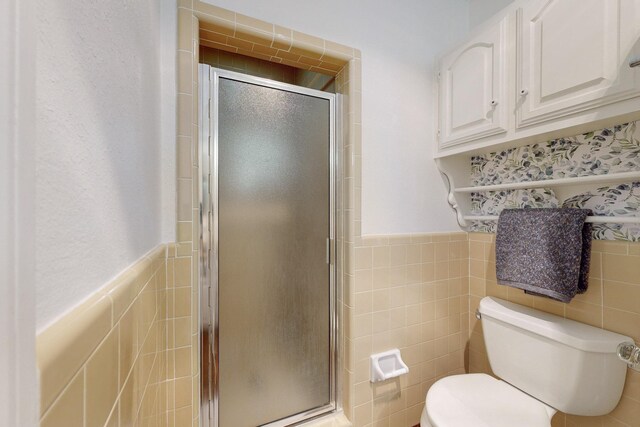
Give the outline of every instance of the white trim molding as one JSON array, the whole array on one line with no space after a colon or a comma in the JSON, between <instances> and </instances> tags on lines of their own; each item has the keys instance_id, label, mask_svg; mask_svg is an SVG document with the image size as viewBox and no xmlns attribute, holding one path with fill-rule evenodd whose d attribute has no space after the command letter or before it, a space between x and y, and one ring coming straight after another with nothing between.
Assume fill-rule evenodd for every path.
<instances>
[{"instance_id":1,"label":"white trim molding","mask_svg":"<svg viewBox=\"0 0 640 427\"><path fill-rule=\"evenodd\" d=\"M33 0L8 0L0 2L0 379L0 426L37 426L39 400L35 356L35 247L34 243L35 141L35 41Z\"/></svg>"}]
</instances>

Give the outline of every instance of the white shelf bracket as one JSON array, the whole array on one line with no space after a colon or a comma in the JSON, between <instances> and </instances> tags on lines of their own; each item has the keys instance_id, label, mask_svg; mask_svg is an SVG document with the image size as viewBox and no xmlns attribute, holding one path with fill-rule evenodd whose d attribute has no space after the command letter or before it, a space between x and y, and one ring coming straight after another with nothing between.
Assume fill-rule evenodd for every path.
<instances>
[{"instance_id":1,"label":"white shelf bracket","mask_svg":"<svg viewBox=\"0 0 640 427\"><path fill-rule=\"evenodd\" d=\"M455 211L456 215L456 219L458 224L462 229L467 230L469 225L465 218L465 213L458 203L455 192L455 188L452 177L444 170L441 163L439 159L436 159L436 163L439 171L447 188L447 201L451 208Z\"/></svg>"}]
</instances>

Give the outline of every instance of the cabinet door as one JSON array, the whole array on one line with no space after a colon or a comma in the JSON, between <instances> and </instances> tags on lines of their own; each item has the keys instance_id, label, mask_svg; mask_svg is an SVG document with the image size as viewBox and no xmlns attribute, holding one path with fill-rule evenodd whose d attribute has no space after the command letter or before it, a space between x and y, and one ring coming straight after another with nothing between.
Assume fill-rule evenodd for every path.
<instances>
[{"instance_id":1,"label":"cabinet door","mask_svg":"<svg viewBox=\"0 0 640 427\"><path fill-rule=\"evenodd\" d=\"M439 75L440 98L439 113L440 147L442 148L505 132L508 124L507 114L508 110L507 99L507 56L508 16L505 16L499 23L490 27L445 57L441 63Z\"/></svg>"},{"instance_id":2,"label":"cabinet door","mask_svg":"<svg viewBox=\"0 0 640 427\"><path fill-rule=\"evenodd\" d=\"M521 127L581 112L640 95L637 84L639 71L629 68L628 59L638 52L635 43L640 35L640 0L531 0L523 3L517 14L518 51L517 64L517 95L516 126Z\"/></svg>"}]
</instances>

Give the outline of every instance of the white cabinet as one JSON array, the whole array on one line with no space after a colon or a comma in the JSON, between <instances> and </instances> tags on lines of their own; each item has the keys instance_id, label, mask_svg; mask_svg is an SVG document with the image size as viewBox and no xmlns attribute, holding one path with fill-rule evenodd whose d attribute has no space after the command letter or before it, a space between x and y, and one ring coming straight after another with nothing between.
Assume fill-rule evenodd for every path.
<instances>
[{"instance_id":1,"label":"white cabinet","mask_svg":"<svg viewBox=\"0 0 640 427\"><path fill-rule=\"evenodd\" d=\"M438 98L438 158L465 152L483 152L488 150L545 141L640 119L640 66L632 68L629 63L640 58L640 0L517 0L471 34L467 41L445 55L439 62Z\"/></svg>"},{"instance_id":2,"label":"white cabinet","mask_svg":"<svg viewBox=\"0 0 640 427\"><path fill-rule=\"evenodd\" d=\"M638 72L627 65L628 59L640 34L640 6L638 0L528 0L517 11L518 54L517 59L517 92L516 127L528 126L571 114L578 113L639 95Z\"/></svg>"},{"instance_id":3,"label":"white cabinet","mask_svg":"<svg viewBox=\"0 0 640 427\"><path fill-rule=\"evenodd\" d=\"M505 16L498 25L488 28L448 55L441 62L439 73L440 147L451 146L479 138L506 132L508 127L507 60L508 17Z\"/></svg>"}]
</instances>

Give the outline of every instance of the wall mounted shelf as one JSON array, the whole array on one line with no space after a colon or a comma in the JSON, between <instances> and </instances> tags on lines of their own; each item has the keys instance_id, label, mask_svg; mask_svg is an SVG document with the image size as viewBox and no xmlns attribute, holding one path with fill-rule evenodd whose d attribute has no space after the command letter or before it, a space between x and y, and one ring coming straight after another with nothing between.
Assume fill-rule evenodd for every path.
<instances>
[{"instance_id":1,"label":"wall mounted shelf","mask_svg":"<svg viewBox=\"0 0 640 427\"><path fill-rule=\"evenodd\" d=\"M640 180L640 171L616 173L602 175L595 175L565 178L507 183L503 184L478 186L463 187L454 189L454 193L466 193L488 191L517 190L518 189L544 188L549 188L575 186L581 186L595 184L605 184L620 183Z\"/></svg>"},{"instance_id":2,"label":"wall mounted shelf","mask_svg":"<svg viewBox=\"0 0 640 427\"><path fill-rule=\"evenodd\" d=\"M607 216L588 216L585 222L590 223L610 223L627 224L631 224L640 223L640 217L629 217ZM499 217L497 216L466 215L463 218L467 221L497 221Z\"/></svg>"},{"instance_id":3,"label":"wall mounted shelf","mask_svg":"<svg viewBox=\"0 0 640 427\"><path fill-rule=\"evenodd\" d=\"M640 182L640 171L633 171L604 174L542 180L513 182L501 184L471 186L471 156L466 153L452 156L436 159L439 168L448 187L448 202L456 212L459 225L464 229L469 230L473 222L493 222L498 220L498 215L484 215L473 212L471 193L523 190L539 188L552 189L556 197L560 203L575 195L591 191L592 192L598 188L620 183ZM586 222L601 224L607 223L614 224L640 224L640 215L638 216L589 216Z\"/></svg>"}]
</instances>

